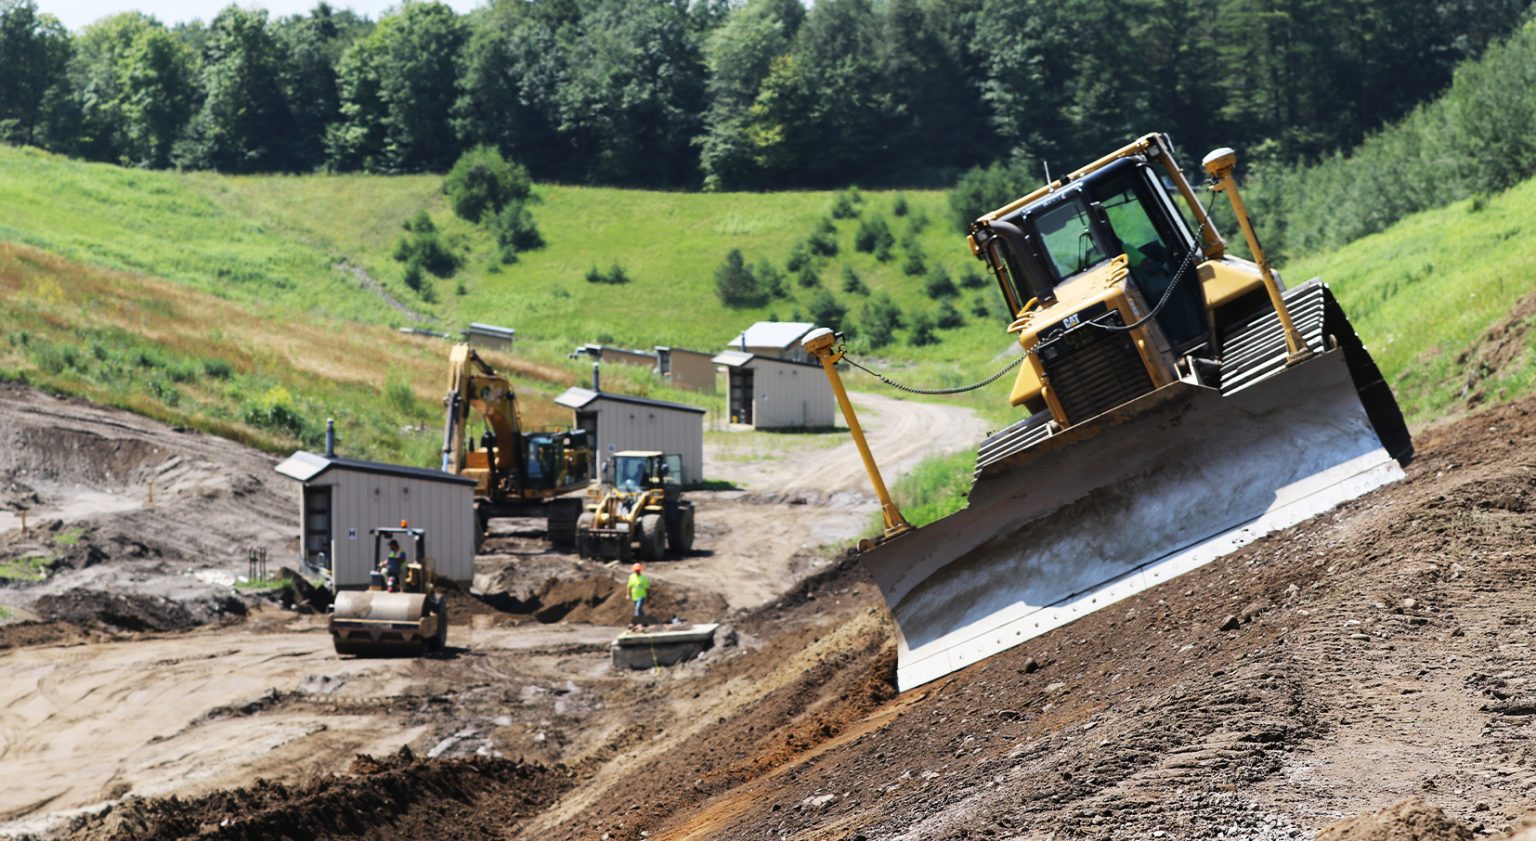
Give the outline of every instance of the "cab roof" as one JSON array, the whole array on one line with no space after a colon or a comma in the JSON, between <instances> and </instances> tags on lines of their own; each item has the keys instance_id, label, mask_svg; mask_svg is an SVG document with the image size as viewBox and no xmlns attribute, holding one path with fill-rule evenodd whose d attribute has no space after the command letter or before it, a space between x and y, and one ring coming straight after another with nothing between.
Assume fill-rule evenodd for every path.
<instances>
[{"instance_id":1,"label":"cab roof","mask_svg":"<svg viewBox=\"0 0 1536 841\"><path fill-rule=\"evenodd\" d=\"M665 455L659 451L626 450L614 453L615 456L650 457L659 457Z\"/></svg>"}]
</instances>

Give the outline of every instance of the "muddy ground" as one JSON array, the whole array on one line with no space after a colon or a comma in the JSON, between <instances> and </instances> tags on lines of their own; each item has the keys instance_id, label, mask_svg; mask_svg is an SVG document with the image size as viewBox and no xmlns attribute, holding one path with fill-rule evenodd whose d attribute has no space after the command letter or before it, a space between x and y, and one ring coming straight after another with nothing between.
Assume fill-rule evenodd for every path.
<instances>
[{"instance_id":1,"label":"muddy ground","mask_svg":"<svg viewBox=\"0 0 1536 841\"><path fill-rule=\"evenodd\" d=\"M446 657L361 661L333 655L320 614L296 612L291 595L231 588L247 572L245 550L267 547L274 569L294 547L296 489L272 471L274 460L229 443L71 400L12 387L0 393L0 433L13 442L0 458L10 519L0 523L0 558L16 575L0 578L0 671L0 755L9 781L0 797L0 836L182 837L211 813L221 833L270 838L275 814L310 814L296 804L351 802L365 818L314 825L319 836L358 830L394 807L411 813L386 820L392 826L444 819L451 804L398 795L410 779L497 817L483 826L516 827L570 786L645 731L651 707L677 694L671 683L700 681L715 664L763 645L753 634L726 626L718 651L674 671L635 675L611 671L607 645L630 618L621 583L628 570L551 552L536 521L496 520L471 592L451 594L454 624ZM729 621L761 607L835 560L825 546L860 534L875 513L849 466L858 460L844 433L778 437L751 433L710 443L711 474L738 489L693 494L700 511L695 552L653 563L653 618ZM921 456L907 426L896 424L875 442L906 463ZM986 431L968 411L922 415L973 439ZM538 790L510 811L481 802L495 788L514 800L527 787ZM897 401L860 397L871 417L901 415ZM384 806L364 804L377 786L392 787ZM384 765L353 762L357 755L380 757Z\"/></svg>"},{"instance_id":2,"label":"muddy ground","mask_svg":"<svg viewBox=\"0 0 1536 841\"><path fill-rule=\"evenodd\" d=\"M606 643L625 606L593 576L576 574L515 521L502 522L476 577L490 598L455 595L459 625L447 657L380 663L333 658L312 617L259 607L241 624L143 634L136 640L14 648L0 662L22 691L3 706L40 722L2 735L32 799L0 816L0 830L96 838L419 837L451 829L465 836L546 839L735 838L877 839L1198 838L1456 839L1497 836L1536 819L1536 544L1536 401L1526 400L1421 432L1407 479L964 671L900 696L894 692L891 630L879 596L851 557L807 549L799 521L825 506L793 506L778 517L787 592L726 607L736 640L676 669L620 674L606 668ZM27 749L65 709L100 696L124 718L97 724L104 734L138 727L139 746L102 752L115 758L56 799L17 758L58 756L65 748ZM689 619L729 601L731 572L705 556L658 563ZM179 704L198 713L193 721L133 724L130 698L140 711ZM144 655L101 673L141 675L133 689L90 686L94 664ZM755 505L748 494L717 500L720 514ZM233 694L213 689L234 677L244 684ZM683 586L715 577L724 587Z\"/></svg>"}]
</instances>

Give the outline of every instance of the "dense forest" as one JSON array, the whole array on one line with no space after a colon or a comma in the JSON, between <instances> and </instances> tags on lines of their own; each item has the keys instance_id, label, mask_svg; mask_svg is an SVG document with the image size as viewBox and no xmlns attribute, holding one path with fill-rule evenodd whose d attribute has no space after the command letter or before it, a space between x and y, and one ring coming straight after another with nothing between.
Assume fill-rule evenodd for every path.
<instances>
[{"instance_id":1,"label":"dense forest","mask_svg":"<svg viewBox=\"0 0 1536 841\"><path fill-rule=\"evenodd\" d=\"M1448 86L1455 67L1515 27L1529 2L1518 0L819 0L808 8L798 0L497 0L464 16L437 2L408 2L376 22L321 4L305 15L280 18L231 5L209 21L171 26L134 12L105 18L71 34L30 0L0 0L0 139L131 166L248 172L443 171L465 150L486 143L526 166L538 180L713 189L766 189L849 185L947 185L968 168L1002 162L1016 173L1071 166L1150 129L1169 130L1190 156L1221 143L1274 166L1306 163L1351 146Z\"/></svg>"}]
</instances>

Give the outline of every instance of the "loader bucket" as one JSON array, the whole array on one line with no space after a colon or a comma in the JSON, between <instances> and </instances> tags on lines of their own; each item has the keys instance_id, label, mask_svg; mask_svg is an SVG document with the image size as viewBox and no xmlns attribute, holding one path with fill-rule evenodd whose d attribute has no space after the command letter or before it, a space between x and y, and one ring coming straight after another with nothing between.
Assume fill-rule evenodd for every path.
<instances>
[{"instance_id":1,"label":"loader bucket","mask_svg":"<svg viewBox=\"0 0 1536 841\"><path fill-rule=\"evenodd\" d=\"M903 690L926 683L1210 562L1270 532L1288 527L1401 477L1412 450L1406 427L1387 387L1326 287L1315 282L1286 293L1293 319L1316 356L1287 368L1285 342L1272 312L1229 334L1219 389L1178 381L1064 431L1018 425L984 441L966 509L874 547L861 558L882 590L899 629L897 686Z\"/></svg>"},{"instance_id":2,"label":"loader bucket","mask_svg":"<svg viewBox=\"0 0 1536 841\"><path fill-rule=\"evenodd\" d=\"M438 618L431 613L426 595L418 593L396 593L377 591L343 591L337 593L329 625L336 653L366 657L415 656L425 652L436 633Z\"/></svg>"}]
</instances>

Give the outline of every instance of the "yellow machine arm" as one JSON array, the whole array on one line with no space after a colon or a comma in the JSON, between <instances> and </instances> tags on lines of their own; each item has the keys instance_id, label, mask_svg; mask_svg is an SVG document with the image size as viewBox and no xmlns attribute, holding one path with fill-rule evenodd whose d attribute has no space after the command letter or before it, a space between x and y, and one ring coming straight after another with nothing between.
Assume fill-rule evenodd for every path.
<instances>
[{"instance_id":1,"label":"yellow machine arm","mask_svg":"<svg viewBox=\"0 0 1536 841\"><path fill-rule=\"evenodd\" d=\"M458 344L451 350L445 422L442 468L444 472L475 477L479 483L476 493L485 493L498 484L498 477L516 477L522 455L519 438L522 426L515 395L507 379L499 374L467 344ZM471 408L482 416L495 436L496 444L490 451L474 447L467 439Z\"/></svg>"}]
</instances>

